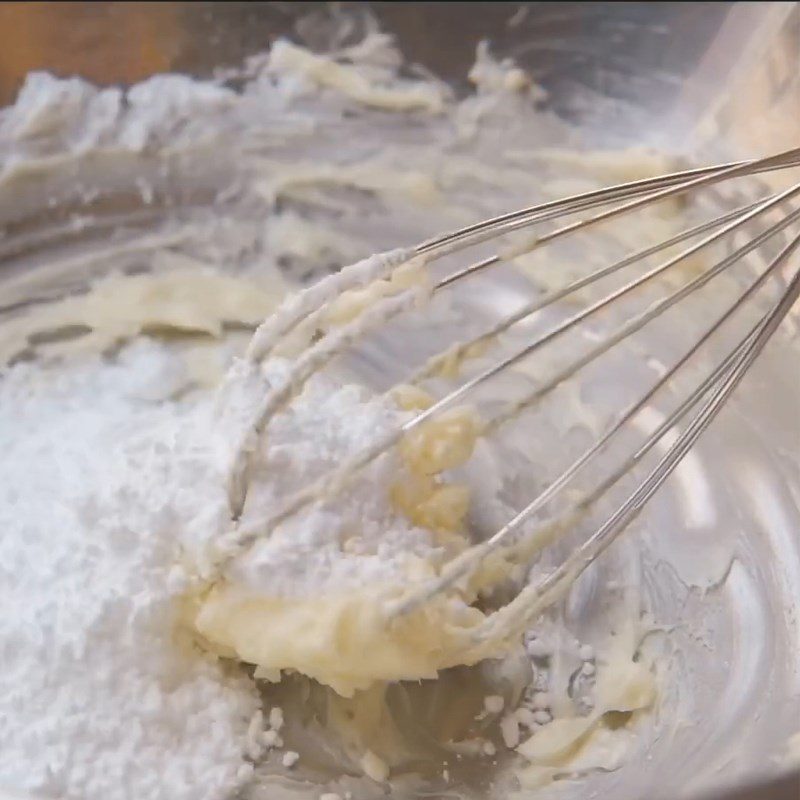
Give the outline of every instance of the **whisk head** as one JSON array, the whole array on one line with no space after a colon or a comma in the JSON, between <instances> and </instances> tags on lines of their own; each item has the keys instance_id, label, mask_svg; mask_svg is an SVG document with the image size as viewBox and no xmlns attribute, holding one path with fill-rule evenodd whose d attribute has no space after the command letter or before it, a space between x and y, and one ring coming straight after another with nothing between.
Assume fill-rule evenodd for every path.
<instances>
[{"instance_id":1,"label":"whisk head","mask_svg":"<svg viewBox=\"0 0 800 800\"><path fill-rule=\"evenodd\" d=\"M597 435L571 462L537 491L499 528L444 564L436 577L414 586L385 610L389 620L407 614L474 573L497 551L527 567L553 539L611 496L613 487L625 486L624 496L613 500L570 553L538 580L521 582L509 600L496 607L474 636L508 638L523 629L607 548L633 520L714 419L800 295L800 266L795 252L800 242L800 183L776 190L628 253L610 263L546 289L484 330L474 331L427 358L404 384L428 387L447 375L456 382L398 427L294 495L264 518L240 520L248 483L248 439L266 430L272 417L287 405L310 377L333 359L400 315L422 308L455 286L468 287L474 277L563 240L603 235L605 222L628 226L636 233L638 211L660 204L673 204L673 213L723 182L800 166L800 148L766 158L693 169L592 191L509 213L424 242L414 248L394 250L352 265L293 296L255 332L246 354L229 379L240 377L295 339L306 342L283 382L266 390L240 449L231 474L230 501L234 525L227 545L238 553L294 514L343 490L358 472L389 451L537 356L554 368L550 377L522 390L503 391L482 424L481 435L491 437L621 345L652 325L681 349L641 393L620 403ZM742 262L762 264L735 280L733 297L718 289L693 310L696 330L678 330L668 311L689 302ZM655 425L643 426L640 417L667 387L681 385L682 398ZM724 333L733 341L689 387L683 388L698 353L711 352ZM585 327L611 310L623 317L609 331L582 333ZM483 250L497 241L497 248L466 265L451 266L468 250ZM562 344L578 332L582 346ZM677 340L690 333L688 345ZM627 305L638 296L638 308Z\"/></svg>"}]
</instances>

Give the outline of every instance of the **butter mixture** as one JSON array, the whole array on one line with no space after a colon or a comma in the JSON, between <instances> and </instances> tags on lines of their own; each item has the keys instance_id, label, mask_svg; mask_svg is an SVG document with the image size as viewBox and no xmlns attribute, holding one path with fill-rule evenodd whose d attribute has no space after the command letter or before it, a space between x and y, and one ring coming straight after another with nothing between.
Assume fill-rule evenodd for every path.
<instances>
[{"instance_id":1,"label":"butter mixture","mask_svg":"<svg viewBox=\"0 0 800 800\"><path fill-rule=\"evenodd\" d=\"M442 471L459 466L472 453L475 426L468 411L458 409L423 432L427 449L419 442L377 462L340 496L292 516L225 565L224 576L199 595L193 625L221 654L258 665L257 676L279 681L281 669L291 668L349 695L378 681L435 678L439 669L477 661L500 650L481 653L471 644L469 633L485 616L470 605L475 595L444 597L396 625L387 625L384 608L411 585L436 575L437 566L467 546L464 524L468 503L468 487L441 479ZM243 525L279 506L280 500L303 488L411 416L389 401L380 401L354 385L340 386L318 377L272 421L252 462L247 498L240 521ZM277 383L288 364L270 360L264 370L266 382ZM220 442L237 440L226 419Z\"/></svg>"}]
</instances>

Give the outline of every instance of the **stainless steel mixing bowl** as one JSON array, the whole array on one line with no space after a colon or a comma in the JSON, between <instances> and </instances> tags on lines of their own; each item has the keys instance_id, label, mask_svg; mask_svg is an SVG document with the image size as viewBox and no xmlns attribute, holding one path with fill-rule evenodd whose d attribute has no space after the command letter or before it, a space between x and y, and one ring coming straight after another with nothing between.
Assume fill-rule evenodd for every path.
<instances>
[{"instance_id":1,"label":"stainless steel mixing bowl","mask_svg":"<svg viewBox=\"0 0 800 800\"><path fill-rule=\"evenodd\" d=\"M583 127L597 146L665 145L713 159L720 155L756 155L800 143L800 7L795 3L702 3L462 3L342 4L355 21L351 36L356 37L367 13L375 15L387 31L394 33L408 58L451 82L457 91L466 91L465 77L480 39L489 38L497 54L513 56L546 91L545 107ZM314 47L330 45L331 28L325 21L338 10L316 3L7 3L0 5L0 104L9 103L28 70L45 69L60 74L80 74L99 84L132 83L157 72L178 71L207 76L216 68L237 65L281 35L290 35ZM133 174L149 167L142 161L107 178L119 190L99 209L73 191L78 175L65 175L56 203L48 206L37 187L17 186L0 194L0 224L5 235L0 244L1 311L21 302L27 289L17 280L36 263L43 242L68 239L68 226L62 224L75 210L100 211L108 229L123 216L129 228L146 224L164 209L142 206ZM714 796L726 800L794 800L800 796L800 772L794 772ZM205 203L217 180L212 164L193 180L166 187L170 204ZM798 427L787 431L789 448L800 453ZM67 273L53 293L71 285ZM654 788L648 796L670 797Z\"/></svg>"}]
</instances>

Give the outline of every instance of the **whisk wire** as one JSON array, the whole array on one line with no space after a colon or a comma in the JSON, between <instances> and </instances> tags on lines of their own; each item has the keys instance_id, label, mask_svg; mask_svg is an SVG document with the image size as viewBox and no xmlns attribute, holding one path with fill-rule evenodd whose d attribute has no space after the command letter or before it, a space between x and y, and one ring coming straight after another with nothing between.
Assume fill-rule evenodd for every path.
<instances>
[{"instance_id":1,"label":"whisk wire","mask_svg":"<svg viewBox=\"0 0 800 800\"><path fill-rule=\"evenodd\" d=\"M677 172L662 176L629 182L552 201L501 215L424 242L415 249L419 254L440 256L542 221L643 194L649 195L644 204L661 200L673 195L701 185L714 183L725 178L738 177L800 165L800 148L794 148L769 157ZM584 227L604 220L608 217L600 216L581 221ZM614 209L615 216L633 208L629 206ZM551 238L566 235L565 231L550 234Z\"/></svg>"},{"instance_id":2,"label":"whisk wire","mask_svg":"<svg viewBox=\"0 0 800 800\"><path fill-rule=\"evenodd\" d=\"M734 351L735 357L721 380L696 416L647 476L609 518L564 561L541 581L525 587L515 599L489 617L475 633L476 640L506 638L531 621L559 588L572 583L617 537L630 523L673 471L720 410L753 363L800 294L800 270L797 270L779 299ZM780 253L785 257L797 247L797 238Z\"/></svg>"},{"instance_id":3,"label":"whisk wire","mask_svg":"<svg viewBox=\"0 0 800 800\"><path fill-rule=\"evenodd\" d=\"M744 207L744 212L730 219L718 230L603 297L540 336L530 343L463 383L390 433L378 439L371 445L309 486L290 497L278 511L264 519L249 522L238 531L243 544L272 529L310 503L341 490L347 481L416 428L462 399L475 389L521 361L591 316L762 214L800 193L800 183L762 201ZM608 345L595 348L598 355L634 332L747 254L793 221L793 217L785 218L676 292L635 317L610 339ZM317 363L315 355L325 343L325 339L303 355L300 367L294 372L302 378L312 373ZM277 400L265 406L271 414L289 398L296 382L291 380L269 397ZM365 329L347 326L340 336L351 342ZM513 406L508 418L539 397L540 393L534 393L533 397ZM327 343L325 351L330 359L339 350L336 339ZM367 324L383 318L377 308L367 313ZM626 266L641 258L648 249L622 260ZM388 300L400 306L406 303L405 294ZM619 267L615 264L610 268L613 272ZM696 233L706 226L697 226ZM262 414L260 420L262 424L266 415Z\"/></svg>"},{"instance_id":4,"label":"whisk wire","mask_svg":"<svg viewBox=\"0 0 800 800\"><path fill-rule=\"evenodd\" d=\"M696 409L686 428L678 434L654 467L603 523L566 559L540 581L526 586L506 605L491 614L477 631L476 640L508 636L532 618L614 541L657 490L719 412L800 294L800 269L795 270L778 301L630 454L592 489L578 496L569 512L527 526L588 464L611 446L621 432L731 318L784 266L800 244L800 233L792 238L734 301L650 387L612 420L607 429L548 486L489 538L443 564L440 574L386 607L389 621L417 607L469 574L494 550L525 544L524 560L529 561L559 530L573 523L625 476L633 472L659 443ZM525 227L585 212L591 213L448 274L431 287L411 286L392 293L311 345L295 362L286 381L268 391L254 419L254 429L260 432L315 371L370 330L419 303L426 293L440 291L497 264L569 235L658 202L726 180L800 165L800 147L766 158L693 169L593 191L511 212L430 240L414 248L395 251L360 262L302 293L280 314L259 327L248 350L249 364L262 359L299 325L316 325L340 293L389 277L398 266L415 258L428 262ZM229 538L234 550L244 548L308 505L339 493L359 472L414 430L492 379L598 313L687 260L796 198L800 192L799 183L682 231L542 295L476 337L458 343L432 358L410 378L414 384L436 375L445 363L460 360L534 314L617 272L691 240L702 237L617 287L468 379L435 402L284 501L277 511L261 519L237 520ZM486 424L486 432L499 428L617 345L800 220L800 208L789 208L782 218L736 247L706 270L650 304L534 390L510 404ZM244 490L232 504L235 519L244 504Z\"/></svg>"},{"instance_id":5,"label":"whisk wire","mask_svg":"<svg viewBox=\"0 0 800 800\"><path fill-rule=\"evenodd\" d=\"M623 411L603 434L534 499L491 537L448 562L437 577L405 598L391 610L390 617L405 614L466 576L487 556L501 547L507 546L526 521L543 508L597 455L604 450L616 435L677 373L742 305L760 289L769 277L774 276L790 255L800 244L800 235L797 235L724 313L709 326L701 336L642 396ZM757 332L757 324L709 375L672 412L618 468L592 491L574 502L575 510L580 513L586 510L632 469L700 400L727 372L733 363ZM554 525L551 519L542 524L541 528ZM800 218L799 211L790 216L792 220Z\"/></svg>"}]
</instances>

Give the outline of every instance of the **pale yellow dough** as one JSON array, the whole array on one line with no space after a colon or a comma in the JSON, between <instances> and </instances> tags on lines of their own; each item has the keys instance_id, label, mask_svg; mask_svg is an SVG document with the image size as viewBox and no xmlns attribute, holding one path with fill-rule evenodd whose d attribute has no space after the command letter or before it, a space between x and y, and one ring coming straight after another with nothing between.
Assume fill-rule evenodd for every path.
<instances>
[{"instance_id":1,"label":"pale yellow dough","mask_svg":"<svg viewBox=\"0 0 800 800\"><path fill-rule=\"evenodd\" d=\"M257 596L230 585L217 585L200 606L194 621L196 628L220 653L258 666L258 676L278 681L281 670L292 669L331 687L341 695L349 697L378 683L436 678L439 670L462 664L471 665L485 658L505 656L506 648L495 643L479 646L474 643L470 633L486 618L482 612L454 598L441 598L398 620L388 623L384 615L385 589L380 586L368 586L357 592L321 596L306 600Z\"/></svg>"},{"instance_id":2,"label":"pale yellow dough","mask_svg":"<svg viewBox=\"0 0 800 800\"><path fill-rule=\"evenodd\" d=\"M366 585L356 591L321 590L317 596L305 598L272 596L221 581L214 584L199 602L191 623L209 645L221 654L258 666L258 676L278 681L282 670L294 670L333 688L344 697L384 682L435 678L440 670L459 665L472 665L487 657L501 657L508 649L497 642L476 645L473 634L487 616L470 605L477 597L476 587L453 589L403 617L390 621L385 614L389 602L400 598L409 585L435 578L436 570L432 563L409 554L404 565L407 582L394 585ZM459 406L415 430L399 447L403 466L389 495L393 507L416 525L431 529L439 543L457 552L469 545L463 533L463 521L469 505L468 487L442 480L441 473L464 464L471 457L481 426L474 409ZM406 393L399 402L419 407L427 400L420 391Z\"/></svg>"}]
</instances>

